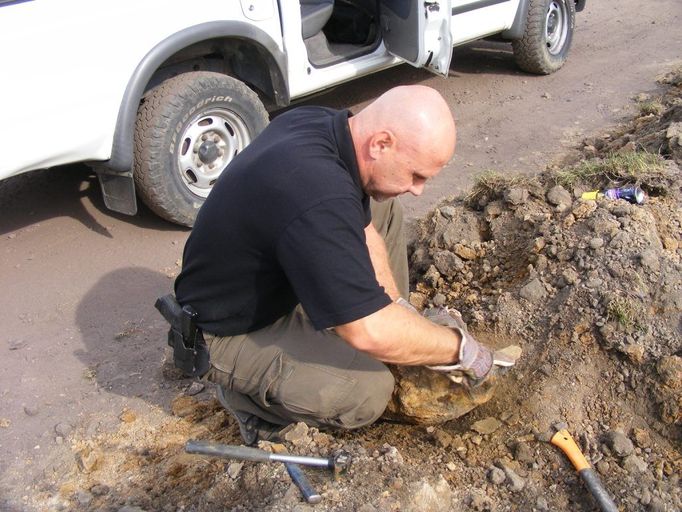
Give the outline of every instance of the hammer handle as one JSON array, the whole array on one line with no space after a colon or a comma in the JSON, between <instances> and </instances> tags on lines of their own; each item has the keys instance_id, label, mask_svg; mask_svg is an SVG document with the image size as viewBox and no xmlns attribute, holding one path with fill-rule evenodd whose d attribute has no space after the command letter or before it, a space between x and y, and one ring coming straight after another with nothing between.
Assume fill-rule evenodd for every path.
<instances>
[{"instance_id":1,"label":"hammer handle","mask_svg":"<svg viewBox=\"0 0 682 512\"><path fill-rule=\"evenodd\" d=\"M618 509L614 502L610 497L604 487L599 478L593 469L589 468L578 471L585 484L599 506L602 512L618 512Z\"/></svg>"},{"instance_id":2,"label":"hammer handle","mask_svg":"<svg viewBox=\"0 0 682 512\"><path fill-rule=\"evenodd\" d=\"M300 491L307 503L314 504L320 503L322 499L321 495L313 488L299 465L292 463L285 463L285 466L292 480L296 485Z\"/></svg>"},{"instance_id":3,"label":"hammer handle","mask_svg":"<svg viewBox=\"0 0 682 512\"><path fill-rule=\"evenodd\" d=\"M587 461L582 452L571 435L566 429L561 429L551 438L551 443L560 448L569 459L580 475L588 489L603 512L618 512L618 508L608 494L598 476Z\"/></svg>"}]
</instances>

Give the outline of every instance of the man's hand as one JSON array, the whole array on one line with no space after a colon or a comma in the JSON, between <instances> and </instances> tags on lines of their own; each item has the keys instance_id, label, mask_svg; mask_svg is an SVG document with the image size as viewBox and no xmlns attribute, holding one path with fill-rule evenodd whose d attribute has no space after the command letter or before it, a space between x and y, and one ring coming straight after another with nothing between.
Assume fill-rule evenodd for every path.
<instances>
[{"instance_id":1,"label":"man's hand","mask_svg":"<svg viewBox=\"0 0 682 512\"><path fill-rule=\"evenodd\" d=\"M432 308L424 312L424 316L436 324L448 327L460 333L461 337L459 352L459 359L456 364L428 366L432 370L444 373L455 383L462 384L470 388L476 388L485 383L492 383L498 375L505 372L507 368L513 366L521 354L521 348L517 346L510 346L495 352L480 344L468 331L466 325L463 321L461 315L457 310L444 308Z\"/></svg>"}]
</instances>

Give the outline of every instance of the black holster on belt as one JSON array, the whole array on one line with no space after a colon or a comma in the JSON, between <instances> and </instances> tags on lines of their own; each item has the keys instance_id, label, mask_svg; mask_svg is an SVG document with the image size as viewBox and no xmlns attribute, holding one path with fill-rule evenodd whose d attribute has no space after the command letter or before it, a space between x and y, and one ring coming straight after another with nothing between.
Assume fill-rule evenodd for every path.
<instances>
[{"instance_id":1,"label":"black holster on belt","mask_svg":"<svg viewBox=\"0 0 682 512\"><path fill-rule=\"evenodd\" d=\"M210 368L208 348L204 340L201 329L196 325L197 313L190 305L180 306L173 293L156 299L155 307L169 323L171 327L168 333L168 345L172 347L175 366L183 371L187 376L196 377L202 377Z\"/></svg>"}]
</instances>

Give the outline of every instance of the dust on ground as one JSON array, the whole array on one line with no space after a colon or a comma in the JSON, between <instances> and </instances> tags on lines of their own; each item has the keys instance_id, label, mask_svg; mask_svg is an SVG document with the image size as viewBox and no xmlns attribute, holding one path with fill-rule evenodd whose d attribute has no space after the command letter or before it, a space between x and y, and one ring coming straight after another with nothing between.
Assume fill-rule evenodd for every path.
<instances>
[{"instance_id":1,"label":"dust on ground","mask_svg":"<svg viewBox=\"0 0 682 512\"><path fill-rule=\"evenodd\" d=\"M141 417L132 409L121 410L117 432L96 434L73 432L66 436L70 454L47 473L39 491L24 497L27 505L46 510L177 511L212 510L506 511L597 510L569 461L547 441L551 426L568 426L622 511L648 510L657 512L682 510L680 436L682 417L682 176L682 72L664 77L668 91L660 98L639 98L640 115L624 126L584 141L581 159L531 178L489 174L482 177L466 198L447 199L422 221L411 247L412 285L411 303L420 308L436 304L459 309L475 335L501 345L510 339L523 345L524 357L498 388L494 398L458 420L431 426L383 422L355 432L322 432L299 423L285 434L285 445L292 453L328 456L342 449L351 452L355 461L347 473L335 479L326 470L305 470L323 499L319 505L305 505L282 465L212 459L183 453L187 439L204 439L234 445L240 441L236 424L203 386L166 371L167 380L187 389L173 401L172 409ZM650 195L641 207L622 200L579 200L581 192L622 184L638 184Z\"/></svg>"}]
</instances>

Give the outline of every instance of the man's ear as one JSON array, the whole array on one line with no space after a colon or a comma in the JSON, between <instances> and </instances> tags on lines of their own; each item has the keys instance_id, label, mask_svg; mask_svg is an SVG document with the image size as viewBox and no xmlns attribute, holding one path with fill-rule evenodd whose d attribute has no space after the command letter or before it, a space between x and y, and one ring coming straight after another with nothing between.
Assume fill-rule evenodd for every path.
<instances>
[{"instance_id":1,"label":"man's ear","mask_svg":"<svg viewBox=\"0 0 682 512\"><path fill-rule=\"evenodd\" d=\"M395 148L396 140L395 135L389 130L383 130L373 134L369 142L369 154L374 159L380 158L382 154Z\"/></svg>"}]
</instances>

